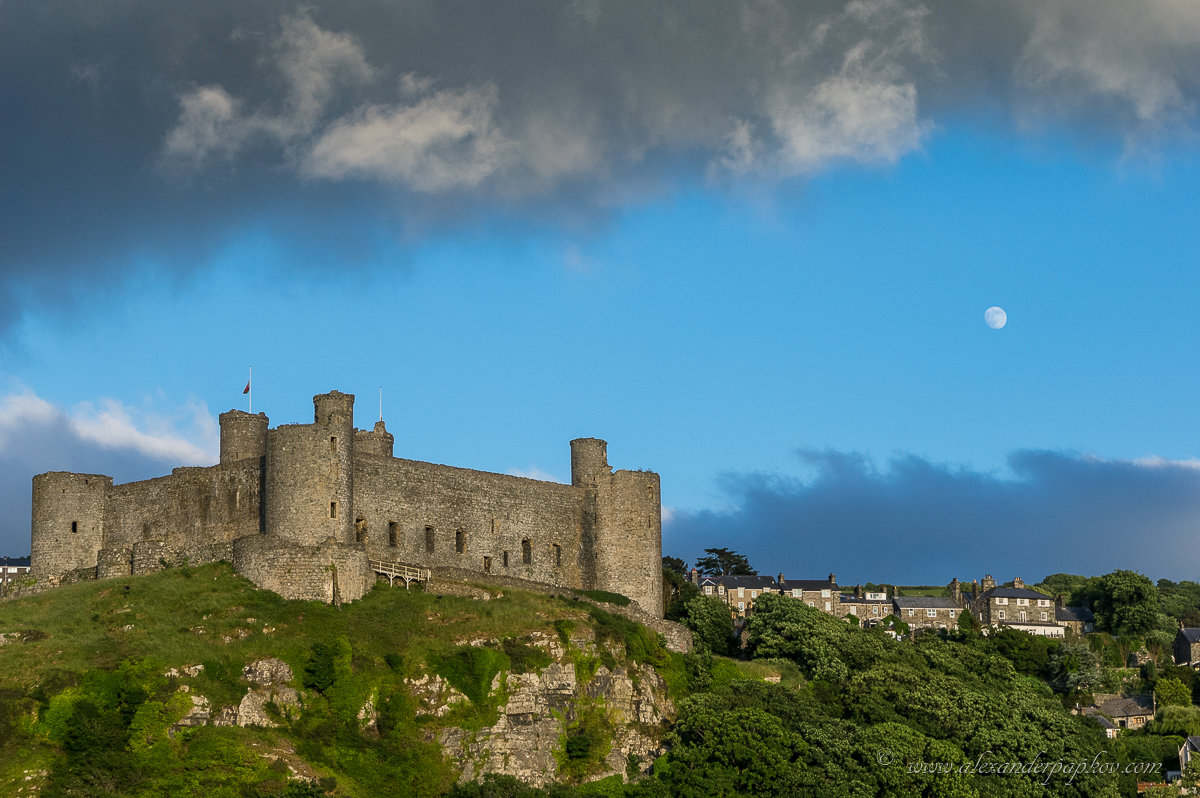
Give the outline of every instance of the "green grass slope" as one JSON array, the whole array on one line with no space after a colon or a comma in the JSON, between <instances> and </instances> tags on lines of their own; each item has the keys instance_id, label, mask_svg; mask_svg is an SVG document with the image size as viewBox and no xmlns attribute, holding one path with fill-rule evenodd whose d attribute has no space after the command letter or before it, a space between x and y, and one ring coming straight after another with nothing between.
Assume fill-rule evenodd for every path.
<instances>
[{"instance_id":1,"label":"green grass slope","mask_svg":"<svg viewBox=\"0 0 1200 798\"><path fill-rule=\"evenodd\" d=\"M630 658L668 662L656 639L631 623L575 601L514 591L489 601L434 596L417 589L379 587L362 600L339 608L312 602L287 601L255 587L226 564L170 569L150 576L75 584L0 606L0 784L11 785L17 795L310 796L443 795L458 774L434 741L441 725L478 728L494 722L501 697L489 692L494 674L537 666L541 655L521 641L530 634L558 635L565 624L592 624L598 637L625 642ZM266 705L282 724L277 728L199 727L170 730L192 707L192 694L206 696L215 714L222 706L236 706L249 687L241 672L247 664L270 656L288 662L304 695L304 712ZM421 715L403 681L433 670L472 700L442 718ZM369 701L378 717L370 727L358 715ZM166 674L197 665L204 668L194 676ZM465 643L480 640L500 641L482 649ZM295 778L296 772L317 780L309 783Z\"/></svg>"}]
</instances>

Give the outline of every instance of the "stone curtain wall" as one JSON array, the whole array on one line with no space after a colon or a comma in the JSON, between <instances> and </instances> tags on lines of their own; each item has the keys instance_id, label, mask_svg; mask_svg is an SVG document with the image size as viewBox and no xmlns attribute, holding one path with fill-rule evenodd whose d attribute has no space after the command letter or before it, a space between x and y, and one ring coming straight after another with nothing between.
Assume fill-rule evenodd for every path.
<instances>
[{"instance_id":1,"label":"stone curtain wall","mask_svg":"<svg viewBox=\"0 0 1200 798\"><path fill-rule=\"evenodd\" d=\"M580 586L591 583L593 565L584 557L581 539L582 493L570 486L417 461L357 454L355 466L356 520L362 518L368 553L374 559L458 568L484 574L486 557L490 558L490 573L561 585ZM427 550L427 528L431 529L433 552ZM529 563L525 563L523 542L529 540ZM390 545L394 531L396 546Z\"/></svg>"},{"instance_id":2,"label":"stone curtain wall","mask_svg":"<svg viewBox=\"0 0 1200 798\"><path fill-rule=\"evenodd\" d=\"M233 545L233 562L235 569L260 588L273 591L290 599L321 601L328 604L356 600L362 597L373 583L374 577L362 546L333 543L315 546L305 546L269 535L257 535L237 540Z\"/></svg>"}]
</instances>

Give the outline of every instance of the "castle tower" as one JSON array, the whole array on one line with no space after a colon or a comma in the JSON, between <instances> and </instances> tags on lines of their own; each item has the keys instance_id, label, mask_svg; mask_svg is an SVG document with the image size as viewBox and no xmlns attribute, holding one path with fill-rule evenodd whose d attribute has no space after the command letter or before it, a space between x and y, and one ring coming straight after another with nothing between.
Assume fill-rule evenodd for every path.
<instances>
[{"instance_id":1,"label":"castle tower","mask_svg":"<svg viewBox=\"0 0 1200 798\"><path fill-rule=\"evenodd\" d=\"M260 458L266 455L267 436L269 420L265 413L252 414L238 410L231 410L219 415L220 429L220 460L222 464L249 458Z\"/></svg>"},{"instance_id":2,"label":"castle tower","mask_svg":"<svg viewBox=\"0 0 1200 798\"><path fill-rule=\"evenodd\" d=\"M103 544L105 504L113 482L112 478L104 475L51 472L33 477L31 544L31 572L38 576L59 577L79 568L94 568L97 563L97 555Z\"/></svg>"},{"instance_id":3,"label":"castle tower","mask_svg":"<svg viewBox=\"0 0 1200 798\"><path fill-rule=\"evenodd\" d=\"M571 456L572 485L579 487L595 487L601 478L611 476L612 470L607 461L606 451L607 445L606 441L594 438L581 438L570 441Z\"/></svg>"},{"instance_id":4,"label":"castle tower","mask_svg":"<svg viewBox=\"0 0 1200 798\"><path fill-rule=\"evenodd\" d=\"M338 543L354 544L353 513L353 461L355 434L353 423L354 395L334 391L314 397L314 423L310 425L281 425L267 434L267 451L265 521L266 533L305 545L319 545L332 538Z\"/></svg>"},{"instance_id":5,"label":"castle tower","mask_svg":"<svg viewBox=\"0 0 1200 798\"><path fill-rule=\"evenodd\" d=\"M355 430L355 455L369 455L389 458L393 456L394 438L386 429L385 423L381 420L375 423L373 430L369 431L361 430Z\"/></svg>"},{"instance_id":6,"label":"castle tower","mask_svg":"<svg viewBox=\"0 0 1200 798\"><path fill-rule=\"evenodd\" d=\"M614 473L607 461L605 441L593 437L571 440L572 484L585 489L584 514L584 550L591 567L587 569L596 588L630 596L647 612L662 615L661 509L659 476L654 472L621 470Z\"/></svg>"}]
</instances>

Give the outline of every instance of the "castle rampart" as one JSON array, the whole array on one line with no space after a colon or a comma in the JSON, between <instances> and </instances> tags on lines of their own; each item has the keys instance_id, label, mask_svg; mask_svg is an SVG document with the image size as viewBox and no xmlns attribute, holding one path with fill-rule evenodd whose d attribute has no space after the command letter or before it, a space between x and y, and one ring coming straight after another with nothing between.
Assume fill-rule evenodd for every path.
<instances>
[{"instance_id":1,"label":"castle rampart","mask_svg":"<svg viewBox=\"0 0 1200 798\"><path fill-rule=\"evenodd\" d=\"M54 472L34 477L32 573L56 580L88 571L99 578L155 571L167 564L231 559L238 570L260 586L290 598L336 601L360 598L373 582L369 559L493 575L572 588L598 588L631 596L647 611L661 615L661 522L658 475L649 472L611 471L604 441L586 437L571 442L571 486L392 457L394 440L381 421L370 432L353 427L353 395L334 391L314 397L314 423L282 425L271 430L266 415L231 411L221 414L221 463L207 468L179 468L166 477L114 486L107 476Z\"/></svg>"}]
</instances>

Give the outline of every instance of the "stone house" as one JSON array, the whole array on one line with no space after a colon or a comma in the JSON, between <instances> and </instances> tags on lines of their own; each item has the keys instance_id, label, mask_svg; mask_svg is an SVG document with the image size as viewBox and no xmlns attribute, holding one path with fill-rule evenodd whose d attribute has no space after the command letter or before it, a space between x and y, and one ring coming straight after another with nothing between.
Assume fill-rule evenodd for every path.
<instances>
[{"instance_id":1,"label":"stone house","mask_svg":"<svg viewBox=\"0 0 1200 798\"><path fill-rule=\"evenodd\" d=\"M802 601L808 605L833 615L839 615L840 592L836 580L836 575L831 573L826 580L806 580L786 579L780 573L778 584L780 590L783 594Z\"/></svg>"},{"instance_id":2,"label":"stone house","mask_svg":"<svg viewBox=\"0 0 1200 798\"><path fill-rule=\"evenodd\" d=\"M737 617L744 617L752 611L754 600L764 593L778 592L778 586L774 577L755 575L723 575L698 577L697 585L703 595L719 598L730 606L731 614Z\"/></svg>"},{"instance_id":3,"label":"stone house","mask_svg":"<svg viewBox=\"0 0 1200 798\"><path fill-rule=\"evenodd\" d=\"M1090 609L1085 607L1069 607L1063 606L1062 597L1058 595L1055 606L1055 618L1058 624L1073 631L1077 635L1084 635L1094 633L1094 615Z\"/></svg>"},{"instance_id":4,"label":"stone house","mask_svg":"<svg viewBox=\"0 0 1200 798\"><path fill-rule=\"evenodd\" d=\"M1200 736L1188 736L1179 750L1179 754L1180 772L1186 771L1189 764L1200 752Z\"/></svg>"},{"instance_id":5,"label":"stone house","mask_svg":"<svg viewBox=\"0 0 1200 798\"><path fill-rule=\"evenodd\" d=\"M978 597L972 603L971 610L982 626L987 627L1007 626L1031 633L1051 637L1065 637L1065 627L1058 622L1055 603L1049 596L1027 588L1020 577L1014 578L1011 586L997 586L990 574L984 577Z\"/></svg>"},{"instance_id":6,"label":"stone house","mask_svg":"<svg viewBox=\"0 0 1200 798\"><path fill-rule=\"evenodd\" d=\"M956 629L958 619L964 607L957 600L951 597L927 596L897 596L892 599L894 614L914 631L925 629Z\"/></svg>"},{"instance_id":7,"label":"stone house","mask_svg":"<svg viewBox=\"0 0 1200 798\"><path fill-rule=\"evenodd\" d=\"M30 556L13 558L7 557L0 558L0 588L12 581L17 577L30 572Z\"/></svg>"},{"instance_id":8,"label":"stone house","mask_svg":"<svg viewBox=\"0 0 1200 798\"><path fill-rule=\"evenodd\" d=\"M893 605L886 592L864 592L860 586L856 586L854 593L840 593L836 614L840 617L855 616L862 626L866 628L878 625L885 617L892 615Z\"/></svg>"},{"instance_id":9,"label":"stone house","mask_svg":"<svg viewBox=\"0 0 1200 798\"><path fill-rule=\"evenodd\" d=\"M1095 694L1095 706L1082 708L1082 713L1086 716L1103 715L1120 729L1136 729L1143 726L1154 718L1156 711L1156 702L1153 694L1145 695L1125 696L1106 694Z\"/></svg>"},{"instance_id":10,"label":"stone house","mask_svg":"<svg viewBox=\"0 0 1200 798\"><path fill-rule=\"evenodd\" d=\"M1173 643L1173 655L1175 664L1196 668L1200 667L1200 628L1191 628L1181 627L1176 636Z\"/></svg>"}]
</instances>

